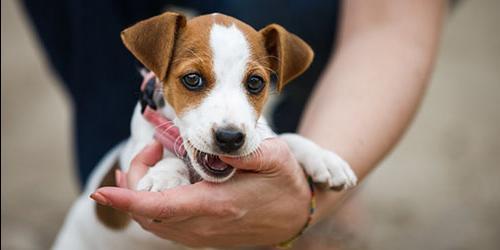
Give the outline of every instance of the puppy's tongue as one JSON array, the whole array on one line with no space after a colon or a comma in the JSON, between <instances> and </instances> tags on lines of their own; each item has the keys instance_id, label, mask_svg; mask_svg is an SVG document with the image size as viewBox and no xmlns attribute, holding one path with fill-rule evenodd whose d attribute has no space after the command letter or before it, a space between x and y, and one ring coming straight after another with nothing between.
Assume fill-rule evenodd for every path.
<instances>
[{"instance_id":1,"label":"puppy's tongue","mask_svg":"<svg viewBox=\"0 0 500 250\"><path fill-rule=\"evenodd\" d=\"M229 167L229 165L228 165L221 160L220 159L218 156L205 154L206 153L202 153L199 157L199 160L201 164L205 166L214 170L221 171L222 171Z\"/></svg>"},{"instance_id":2,"label":"puppy's tongue","mask_svg":"<svg viewBox=\"0 0 500 250\"><path fill-rule=\"evenodd\" d=\"M219 170L223 170L227 168L229 166L218 158L220 157L209 157L208 166L213 169Z\"/></svg>"}]
</instances>

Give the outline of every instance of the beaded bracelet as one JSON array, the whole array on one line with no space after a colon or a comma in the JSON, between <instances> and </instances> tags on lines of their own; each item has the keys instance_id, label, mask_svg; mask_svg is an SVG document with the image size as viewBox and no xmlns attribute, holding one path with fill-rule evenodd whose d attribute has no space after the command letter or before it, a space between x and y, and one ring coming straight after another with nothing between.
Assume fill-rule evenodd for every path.
<instances>
[{"instance_id":1,"label":"beaded bracelet","mask_svg":"<svg viewBox=\"0 0 500 250\"><path fill-rule=\"evenodd\" d=\"M293 244L304 232L308 227L311 222L312 218L313 213L314 214L316 207L316 199L315 194L314 183L311 176L307 176L307 179L311 194L311 199L310 204L309 215L305 224L299 232L294 236L290 239L283 242L275 246L279 249L287 249L291 248Z\"/></svg>"}]
</instances>

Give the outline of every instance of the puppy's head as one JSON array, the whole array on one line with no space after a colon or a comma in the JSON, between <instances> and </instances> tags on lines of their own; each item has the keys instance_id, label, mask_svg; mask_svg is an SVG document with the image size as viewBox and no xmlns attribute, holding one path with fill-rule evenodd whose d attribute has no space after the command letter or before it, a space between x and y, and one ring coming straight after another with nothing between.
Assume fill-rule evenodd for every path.
<instances>
[{"instance_id":1,"label":"puppy's head","mask_svg":"<svg viewBox=\"0 0 500 250\"><path fill-rule=\"evenodd\" d=\"M271 82L275 83L278 90L307 69L313 58L313 51L305 42L278 25L272 24L259 31L234 18L220 14L214 14L197 17L188 21L180 14L168 12L138 23L122 32L122 39L127 48L149 69L154 72L163 85L165 100L176 113L175 123L179 128L192 164L200 176L206 180L216 182L224 181L231 177L235 170L221 161L217 155L244 156L255 151L262 139L263 125L259 120L269 93Z\"/></svg>"}]
</instances>

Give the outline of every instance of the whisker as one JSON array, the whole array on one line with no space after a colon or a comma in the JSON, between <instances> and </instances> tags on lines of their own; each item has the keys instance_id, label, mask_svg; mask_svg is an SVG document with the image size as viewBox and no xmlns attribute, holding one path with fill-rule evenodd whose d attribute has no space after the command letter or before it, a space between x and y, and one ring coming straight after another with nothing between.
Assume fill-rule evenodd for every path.
<instances>
[{"instance_id":1,"label":"whisker","mask_svg":"<svg viewBox=\"0 0 500 250\"><path fill-rule=\"evenodd\" d=\"M260 148L259 147L259 152L258 150L260 157L261 160L264 156L264 154ZM262 165L262 160L260 161L261 165L260 163L260 168L264 167Z\"/></svg>"},{"instance_id":2,"label":"whisker","mask_svg":"<svg viewBox=\"0 0 500 250\"><path fill-rule=\"evenodd\" d=\"M165 125L169 124L169 121L165 121L167 122L162 122L162 123L154 127L154 129L157 129Z\"/></svg>"},{"instance_id":3,"label":"whisker","mask_svg":"<svg viewBox=\"0 0 500 250\"><path fill-rule=\"evenodd\" d=\"M182 145L178 145L176 148L177 142L181 139L183 138L180 136L179 136L175 139L174 144L174 152L178 158L179 158L183 157L180 154L180 147L182 147Z\"/></svg>"},{"instance_id":4,"label":"whisker","mask_svg":"<svg viewBox=\"0 0 500 250\"><path fill-rule=\"evenodd\" d=\"M167 133L170 129L174 128L175 126L176 125L172 124L170 126L162 130L161 133L163 134Z\"/></svg>"}]
</instances>

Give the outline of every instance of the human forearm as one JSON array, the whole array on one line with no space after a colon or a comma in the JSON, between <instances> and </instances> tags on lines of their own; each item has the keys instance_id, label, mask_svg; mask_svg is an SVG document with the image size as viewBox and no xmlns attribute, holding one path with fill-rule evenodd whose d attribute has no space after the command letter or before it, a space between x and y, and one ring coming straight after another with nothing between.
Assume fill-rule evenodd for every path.
<instances>
[{"instance_id":1,"label":"human forearm","mask_svg":"<svg viewBox=\"0 0 500 250\"><path fill-rule=\"evenodd\" d=\"M436 1L355 1L345 1L340 38L334 59L329 64L306 110L300 129L300 133L329 149L333 150L350 163L360 179L364 178L395 144L407 127L417 108L428 82L436 52L441 24L445 11L446 2ZM327 214L343 194L319 194L318 218Z\"/></svg>"}]
</instances>

